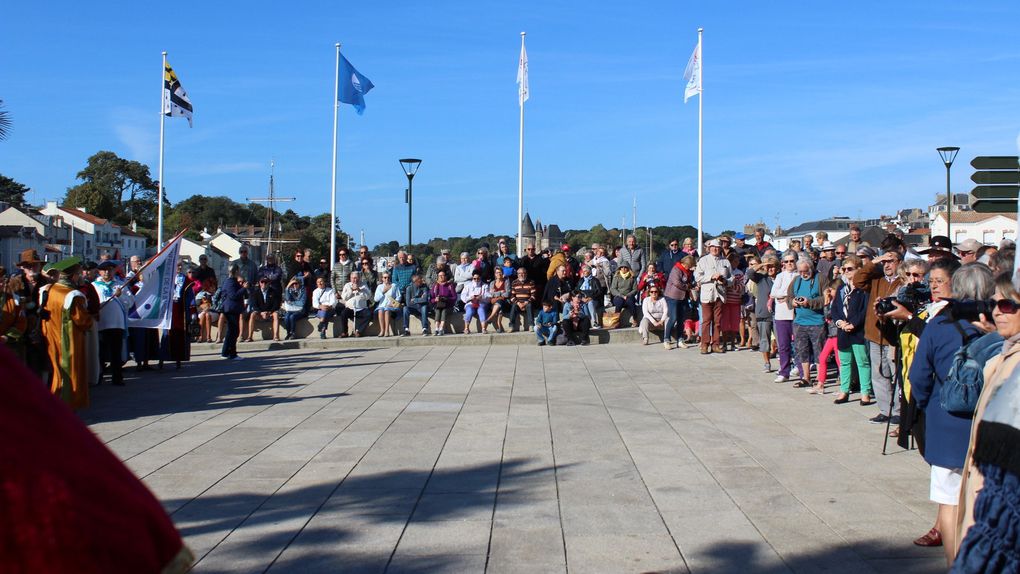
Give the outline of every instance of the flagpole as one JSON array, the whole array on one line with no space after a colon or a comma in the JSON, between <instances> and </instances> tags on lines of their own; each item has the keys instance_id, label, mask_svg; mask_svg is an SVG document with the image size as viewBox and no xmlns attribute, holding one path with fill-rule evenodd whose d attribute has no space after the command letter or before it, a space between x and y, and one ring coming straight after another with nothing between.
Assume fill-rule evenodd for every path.
<instances>
[{"instance_id":1,"label":"flagpole","mask_svg":"<svg viewBox=\"0 0 1020 574\"><path fill-rule=\"evenodd\" d=\"M698 141L698 242L696 248L699 254L704 254L703 241L703 137L703 87L704 83L703 76L704 64L703 59L702 40L703 28L699 28L698 33L699 37L698 41L699 91L699 118Z\"/></svg>"},{"instance_id":2,"label":"flagpole","mask_svg":"<svg viewBox=\"0 0 1020 574\"><path fill-rule=\"evenodd\" d=\"M333 102L334 108L333 141L332 160L331 199L330 242L330 251L329 260L332 268L332 263L337 254L336 243L336 201L337 179L337 154L338 130L339 90L339 77L340 51L341 45L338 41L335 45L336 52L335 89Z\"/></svg>"},{"instance_id":3,"label":"flagpole","mask_svg":"<svg viewBox=\"0 0 1020 574\"><path fill-rule=\"evenodd\" d=\"M523 176L524 128L524 101L519 97L520 113L519 154L519 186L518 209L518 226L516 246L517 257L523 256ZM522 55L524 51L526 33L521 31L522 49ZM519 96L520 96L520 91L523 87L523 85L519 87Z\"/></svg>"},{"instance_id":4,"label":"flagpole","mask_svg":"<svg viewBox=\"0 0 1020 574\"><path fill-rule=\"evenodd\" d=\"M158 177L158 196L157 219L157 250L163 247L163 181L164 159L164 128L166 108L164 104L164 98L167 55L167 51L162 52L161 85L160 135L159 146Z\"/></svg>"}]
</instances>

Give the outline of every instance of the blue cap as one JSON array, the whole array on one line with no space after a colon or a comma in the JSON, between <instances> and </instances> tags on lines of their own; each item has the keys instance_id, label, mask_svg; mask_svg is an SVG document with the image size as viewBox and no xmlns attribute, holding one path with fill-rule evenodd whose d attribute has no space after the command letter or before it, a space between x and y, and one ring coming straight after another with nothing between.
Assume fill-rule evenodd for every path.
<instances>
[{"instance_id":1,"label":"blue cap","mask_svg":"<svg viewBox=\"0 0 1020 574\"><path fill-rule=\"evenodd\" d=\"M747 235L741 232L738 232L734 234L734 238L742 240L746 239Z\"/></svg>"}]
</instances>

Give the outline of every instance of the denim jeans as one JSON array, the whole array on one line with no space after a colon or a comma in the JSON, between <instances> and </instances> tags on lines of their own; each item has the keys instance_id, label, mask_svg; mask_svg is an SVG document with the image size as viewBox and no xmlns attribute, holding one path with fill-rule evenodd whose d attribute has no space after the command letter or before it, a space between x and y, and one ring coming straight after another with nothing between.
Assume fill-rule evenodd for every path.
<instances>
[{"instance_id":1,"label":"denim jeans","mask_svg":"<svg viewBox=\"0 0 1020 574\"><path fill-rule=\"evenodd\" d=\"M403 328L405 331L409 330L409 320L411 315L417 316L421 321L423 328L427 333L430 330L428 305L409 305L404 305L403 312Z\"/></svg>"},{"instance_id":2,"label":"denim jeans","mask_svg":"<svg viewBox=\"0 0 1020 574\"><path fill-rule=\"evenodd\" d=\"M684 322L687 317L687 312L689 309L689 305L686 300L678 300L665 297L668 314L668 319L665 324L664 337L666 340L671 342L680 339L680 334L676 331L682 331Z\"/></svg>"},{"instance_id":3,"label":"denim jeans","mask_svg":"<svg viewBox=\"0 0 1020 574\"><path fill-rule=\"evenodd\" d=\"M304 311L287 311L284 316L284 323L285 329L289 335L295 334L297 321L305 316Z\"/></svg>"}]
</instances>

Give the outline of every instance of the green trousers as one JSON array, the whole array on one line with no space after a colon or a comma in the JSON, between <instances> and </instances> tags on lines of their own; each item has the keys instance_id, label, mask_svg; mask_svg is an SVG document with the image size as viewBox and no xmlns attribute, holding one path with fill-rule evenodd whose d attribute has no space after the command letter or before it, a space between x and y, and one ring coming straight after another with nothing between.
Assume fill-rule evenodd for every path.
<instances>
[{"instance_id":1,"label":"green trousers","mask_svg":"<svg viewBox=\"0 0 1020 574\"><path fill-rule=\"evenodd\" d=\"M861 394L871 396L872 392L870 359L867 344L852 344L849 349L839 348L838 350L840 365L840 389L841 393L849 394L852 380L852 362L856 364L860 380Z\"/></svg>"}]
</instances>

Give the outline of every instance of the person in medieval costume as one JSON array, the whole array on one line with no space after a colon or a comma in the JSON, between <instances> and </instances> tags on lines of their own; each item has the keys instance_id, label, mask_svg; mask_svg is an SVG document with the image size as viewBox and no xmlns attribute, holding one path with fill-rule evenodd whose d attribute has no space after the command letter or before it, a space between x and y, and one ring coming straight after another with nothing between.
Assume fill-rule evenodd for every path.
<instances>
[{"instance_id":1,"label":"person in medieval costume","mask_svg":"<svg viewBox=\"0 0 1020 574\"><path fill-rule=\"evenodd\" d=\"M87 380L90 386L99 385L101 373L99 323L100 298L92 282L98 275L98 265L90 261L82 264L82 271L77 278L75 286L86 298L86 307L93 321L92 326L86 336L86 356L88 364L87 371L88 375Z\"/></svg>"},{"instance_id":2,"label":"person in medieval costume","mask_svg":"<svg viewBox=\"0 0 1020 574\"><path fill-rule=\"evenodd\" d=\"M175 361L177 369L180 369L182 361L190 361L189 323L191 319L191 309L195 306L194 291L191 287L191 282L185 274L180 273L180 264L173 288L173 300L171 312L171 327L163 331L160 347L160 356L159 365L161 369L164 361Z\"/></svg>"},{"instance_id":3,"label":"person in medieval costume","mask_svg":"<svg viewBox=\"0 0 1020 574\"><path fill-rule=\"evenodd\" d=\"M149 361L157 359L159 351L159 330L154 328L143 328L132 325L128 327L130 352L136 364L136 371L151 371L153 367L149 366ZM130 268L125 278L133 295L143 287L143 283L146 278L145 273L139 274L143 266L143 260L136 255L130 258L129 263ZM138 278L132 281L137 274Z\"/></svg>"},{"instance_id":4,"label":"person in medieval costume","mask_svg":"<svg viewBox=\"0 0 1020 574\"><path fill-rule=\"evenodd\" d=\"M51 268L60 273L55 283L44 286L40 291L40 308L42 315L42 333L45 337L52 370L51 391L75 409L88 407L88 361L86 355L86 335L92 326L93 320L86 307L86 298L75 286L82 269L80 257L70 257L53 264Z\"/></svg>"},{"instance_id":5,"label":"person in medieval costume","mask_svg":"<svg viewBox=\"0 0 1020 574\"><path fill-rule=\"evenodd\" d=\"M116 261L109 260L99 263L99 277L92 283L101 301L98 325L100 337L99 356L103 369L100 379L101 383L102 374L110 373L113 385L123 386L122 366L125 361L124 352L128 326L127 317L127 309L131 306L133 298L130 289L125 289L122 283L115 278L114 272L118 265Z\"/></svg>"},{"instance_id":6,"label":"person in medieval costume","mask_svg":"<svg viewBox=\"0 0 1020 574\"><path fill-rule=\"evenodd\" d=\"M20 275L13 278L8 277L5 268L0 267L0 341L4 344L23 361L25 360L25 335L27 322L19 294L23 288L22 278Z\"/></svg>"}]
</instances>

